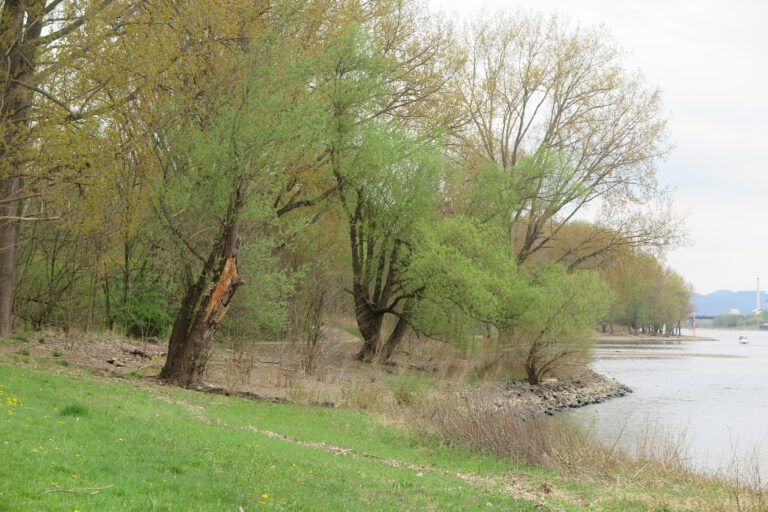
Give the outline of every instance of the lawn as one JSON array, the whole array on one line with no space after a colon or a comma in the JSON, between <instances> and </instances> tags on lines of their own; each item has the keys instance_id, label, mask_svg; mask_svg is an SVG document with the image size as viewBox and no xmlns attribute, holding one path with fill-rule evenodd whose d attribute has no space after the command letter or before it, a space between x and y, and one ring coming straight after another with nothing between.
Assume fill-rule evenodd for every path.
<instances>
[{"instance_id":1,"label":"lawn","mask_svg":"<svg viewBox=\"0 0 768 512\"><path fill-rule=\"evenodd\" d=\"M492 458L448 447L400 429L388 427L377 417L357 412L250 401L157 386L137 379L107 379L66 374L67 369L46 370L0 365L0 511L223 511L280 510L303 511L451 511L494 510L517 511L547 510L512 496L513 471L529 470Z\"/></svg>"}]
</instances>

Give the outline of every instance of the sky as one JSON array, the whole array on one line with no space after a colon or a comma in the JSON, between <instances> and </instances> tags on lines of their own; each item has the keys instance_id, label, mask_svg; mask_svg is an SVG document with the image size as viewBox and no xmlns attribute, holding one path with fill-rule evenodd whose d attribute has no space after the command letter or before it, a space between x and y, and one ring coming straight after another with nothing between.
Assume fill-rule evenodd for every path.
<instances>
[{"instance_id":1,"label":"sky","mask_svg":"<svg viewBox=\"0 0 768 512\"><path fill-rule=\"evenodd\" d=\"M672 189L676 210L686 218L689 245L667 252L666 263L690 282L697 293L709 293L718 289L755 290L757 277L761 278L761 289L768 289L768 0L736 0L722 1L700 0L490 0L486 2L462 0L428 0L431 9L459 21L503 9L518 9L560 14L581 25L604 25L627 54L624 61L628 70L642 70L649 86L661 88L669 120L669 134L674 147L669 157L658 165L657 178Z\"/></svg>"}]
</instances>

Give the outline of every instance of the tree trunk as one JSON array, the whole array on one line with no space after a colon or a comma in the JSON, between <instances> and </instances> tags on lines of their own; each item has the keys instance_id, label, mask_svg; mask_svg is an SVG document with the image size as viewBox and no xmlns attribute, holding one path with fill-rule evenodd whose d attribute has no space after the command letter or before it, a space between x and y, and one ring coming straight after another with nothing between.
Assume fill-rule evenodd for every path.
<instances>
[{"instance_id":1,"label":"tree trunk","mask_svg":"<svg viewBox=\"0 0 768 512\"><path fill-rule=\"evenodd\" d=\"M379 363L385 363L390 359L395 349L399 344L407 331L409 325L405 314L399 318L395 327L381 348L376 357Z\"/></svg>"},{"instance_id":2,"label":"tree trunk","mask_svg":"<svg viewBox=\"0 0 768 512\"><path fill-rule=\"evenodd\" d=\"M34 0L27 2L16 0L7 0L3 4L0 22L0 51L3 73L0 77L0 123L3 146L0 156L0 251L0 336L8 335L11 330L19 235L19 219L23 212L21 193L23 182L20 164L16 154L17 147L25 142L25 133L28 127L33 97L30 90L20 85L32 81L37 50L37 44L42 28L41 18L45 4L44 0Z\"/></svg>"},{"instance_id":3,"label":"tree trunk","mask_svg":"<svg viewBox=\"0 0 768 512\"><path fill-rule=\"evenodd\" d=\"M224 227L217 242L213 247L197 281L189 288L173 325L166 362L160 374L161 379L184 387L197 388L203 386L203 377L212 346L213 338L223 318L234 295L243 282L237 273L237 259L240 245L239 222L245 199L246 180L242 177L228 212L228 221Z\"/></svg>"},{"instance_id":4,"label":"tree trunk","mask_svg":"<svg viewBox=\"0 0 768 512\"><path fill-rule=\"evenodd\" d=\"M364 341L363 346L355 358L355 360L366 362L373 362L379 349L383 319L383 314L374 313L371 308L366 302L364 297L359 295L362 291L355 290L356 318L358 326Z\"/></svg>"},{"instance_id":5,"label":"tree trunk","mask_svg":"<svg viewBox=\"0 0 768 512\"><path fill-rule=\"evenodd\" d=\"M18 197L20 181L17 177L10 179L0 179L0 336L8 336L12 328L12 314L14 298L14 289L18 251L19 221L12 218L21 217L22 201Z\"/></svg>"}]
</instances>

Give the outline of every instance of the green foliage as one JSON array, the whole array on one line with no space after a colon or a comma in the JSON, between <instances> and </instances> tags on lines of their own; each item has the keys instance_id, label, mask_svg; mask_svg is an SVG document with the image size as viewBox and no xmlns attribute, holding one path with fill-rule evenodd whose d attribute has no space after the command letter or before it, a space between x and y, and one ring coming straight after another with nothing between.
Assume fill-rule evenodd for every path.
<instances>
[{"instance_id":1,"label":"green foliage","mask_svg":"<svg viewBox=\"0 0 768 512\"><path fill-rule=\"evenodd\" d=\"M25 343L29 341L29 338L27 334L23 333L14 333L9 336L9 339L18 341L25 342Z\"/></svg>"},{"instance_id":2,"label":"green foliage","mask_svg":"<svg viewBox=\"0 0 768 512\"><path fill-rule=\"evenodd\" d=\"M619 254L601 269L613 292L615 298L606 321L627 326L633 330L643 330L643 332L672 334L680 323L686 320L691 311L691 288L681 276L660 264L654 256L635 252L624 255Z\"/></svg>"},{"instance_id":3,"label":"green foliage","mask_svg":"<svg viewBox=\"0 0 768 512\"><path fill-rule=\"evenodd\" d=\"M713 320L712 327L736 327L741 324L741 316L737 314L725 314L723 315L717 315Z\"/></svg>"},{"instance_id":4,"label":"green foliage","mask_svg":"<svg viewBox=\"0 0 768 512\"><path fill-rule=\"evenodd\" d=\"M246 283L238 292L238 300L233 302L222 326L224 332L230 339L278 340L287 321L289 308L288 299L294 290L300 275L287 273L279 264L278 260L271 255L270 240L255 240L246 242L241 247L240 267L239 273Z\"/></svg>"},{"instance_id":5,"label":"green foliage","mask_svg":"<svg viewBox=\"0 0 768 512\"><path fill-rule=\"evenodd\" d=\"M501 328L511 325L522 312L527 299L527 285L519 273L512 253L501 231L487 224L483 224L466 217L454 217L434 223L421 225L417 245L407 265L406 275L411 287L421 289L420 296L422 300L415 306L413 324L416 329L437 338L461 344L468 343L472 336L478 332L480 322L486 322Z\"/></svg>"},{"instance_id":6,"label":"green foliage","mask_svg":"<svg viewBox=\"0 0 768 512\"><path fill-rule=\"evenodd\" d=\"M534 214L547 218L568 204L584 197L587 191L582 180L583 176L579 175L564 152L552 150L543 145L534 154L522 157L512 169L506 169L492 160L479 172L469 192L469 203L467 209L467 214L484 222L492 222L501 227L508 233L512 233L518 223L527 222L528 216L521 213Z\"/></svg>"},{"instance_id":7,"label":"green foliage","mask_svg":"<svg viewBox=\"0 0 768 512\"><path fill-rule=\"evenodd\" d=\"M56 358L64 355L63 352L56 350L55 349L52 353L52 357Z\"/></svg>"},{"instance_id":8,"label":"green foliage","mask_svg":"<svg viewBox=\"0 0 768 512\"><path fill-rule=\"evenodd\" d=\"M142 278L130 289L126 302L116 305L115 312L118 324L128 335L139 338L163 336L168 333L173 321L172 308L167 299L153 284Z\"/></svg>"},{"instance_id":9,"label":"green foliage","mask_svg":"<svg viewBox=\"0 0 768 512\"><path fill-rule=\"evenodd\" d=\"M503 332L502 340L517 353L525 368L530 382L535 384L569 357L577 355L589 346L595 326L606 312L610 301L610 293L605 283L595 272L583 271L568 273L561 265L547 264L535 270L531 277L531 294L524 312L513 327Z\"/></svg>"}]
</instances>

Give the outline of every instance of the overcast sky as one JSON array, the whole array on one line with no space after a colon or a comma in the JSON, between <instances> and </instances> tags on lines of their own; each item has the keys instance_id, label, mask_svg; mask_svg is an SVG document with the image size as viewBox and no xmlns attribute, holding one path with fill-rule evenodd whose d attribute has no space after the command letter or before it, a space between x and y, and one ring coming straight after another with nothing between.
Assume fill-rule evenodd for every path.
<instances>
[{"instance_id":1,"label":"overcast sky","mask_svg":"<svg viewBox=\"0 0 768 512\"><path fill-rule=\"evenodd\" d=\"M667 263L686 278L700 294L720 289L755 290L755 278L761 277L763 291L768 285L768 0L709 1L705 0L491 0L487 2L462 0L428 0L432 8L458 20L500 9L521 9L563 14L574 22L585 25L605 25L628 54L626 62L628 68L642 70L651 86L660 86L670 118L670 132L675 148L669 158L658 167L658 179L672 187L678 211L686 216L691 245L668 253Z\"/></svg>"}]
</instances>

